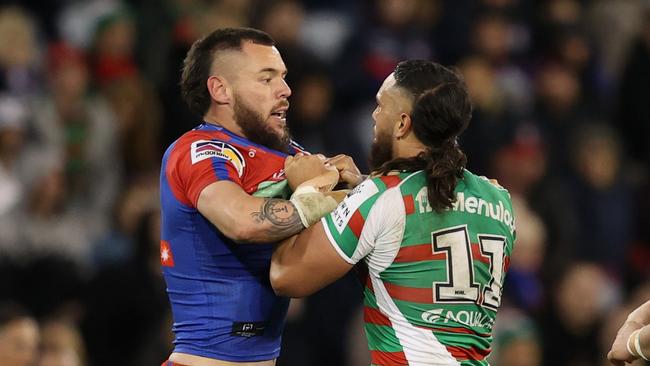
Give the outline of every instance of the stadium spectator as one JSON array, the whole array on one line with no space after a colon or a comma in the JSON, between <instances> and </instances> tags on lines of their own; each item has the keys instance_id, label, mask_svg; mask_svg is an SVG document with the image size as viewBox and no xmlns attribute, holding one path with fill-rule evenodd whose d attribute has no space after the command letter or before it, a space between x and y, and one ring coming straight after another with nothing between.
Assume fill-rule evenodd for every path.
<instances>
[{"instance_id":1,"label":"stadium spectator","mask_svg":"<svg viewBox=\"0 0 650 366\"><path fill-rule=\"evenodd\" d=\"M624 271L625 257L632 239L633 223L631 190L622 176L623 164L619 142L612 129L607 126L594 124L578 127L576 137L572 143L575 172L573 176L571 196L573 206L577 208L578 218L577 225L579 236L574 249L575 259L598 263L605 270L615 275Z\"/></svg>"},{"instance_id":2,"label":"stadium spectator","mask_svg":"<svg viewBox=\"0 0 650 366\"><path fill-rule=\"evenodd\" d=\"M36 366L87 366L86 352L83 340L79 331L76 326L72 323L63 319L48 319L42 323L40 328L41 336L41 343L40 352Z\"/></svg>"},{"instance_id":3,"label":"stadium spectator","mask_svg":"<svg viewBox=\"0 0 650 366\"><path fill-rule=\"evenodd\" d=\"M40 93L40 81L37 36L37 25L32 17L21 8L14 6L0 7L0 92L22 97L31 97Z\"/></svg>"},{"instance_id":4,"label":"stadium spectator","mask_svg":"<svg viewBox=\"0 0 650 366\"><path fill-rule=\"evenodd\" d=\"M580 364L589 365L596 365L603 361L605 356L605 350L600 348L599 337L600 327L606 313L611 307L615 290L614 285L601 268L594 264L574 262L564 273L556 287L551 289L552 293L552 298L545 308L539 321L541 328L541 337L543 348L543 364L549 364L564 366ZM561 346L571 344L570 348Z\"/></svg>"},{"instance_id":5,"label":"stadium spectator","mask_svg":"<svg viewBox=\"0 0 650 366\"><path fill-rule=\"evenodd\" d=\"M31 366L36 359L38 354L39 338L39 330L38 325L32 316L22 307L14 303L5 303L0 303L0 357L4 365L11 366Z\"/></svg>"},{"instance_id":6,"label":"stadium spectator","mask_svg":"<svg viewBox=\"0 0 650 366\"><path fill-rule=\"evenodd\" d=\"M0 230L2 234L0 238L0 249L4 255L15 254L18 249L18 228L15 215L18 213L26 195L24 181L21 176L21 171L25 167L22 159L24 155L25 135L28 113L25 105L15 98L5 95L0 97Z\"/></svg>"}]
</instances>

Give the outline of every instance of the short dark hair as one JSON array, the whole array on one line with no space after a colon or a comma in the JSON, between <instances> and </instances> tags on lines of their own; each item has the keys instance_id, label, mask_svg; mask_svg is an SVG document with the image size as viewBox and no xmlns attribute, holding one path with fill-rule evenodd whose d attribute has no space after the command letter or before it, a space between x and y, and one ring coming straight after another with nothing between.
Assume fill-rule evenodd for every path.
<instances>
[{"instance_id":1,"label":"short dark hair","mask_svg":"<svg viewBox=\"0 0 650 366\"><path fill-rule=\"evenodd\" d=\"M408 92L413 99L411 118L414 135L428 148L425 152L414 158L393 159L380 168L381 172L386 173L391 170L404 170L408 171L423 170L427 171L428 192L430 204L434 209L439 210L450 207L455 200L455 189L457 181L461 178L466 164L466 157L459 147L456 139L467 127L471 118L472 107L468 91L462 76L457 72L434 62L423 60L410 60L399 63L394 71L396 86Z\"/></svg>"},{"instance_id":2,"label":"short dark hair","mask_svg":"<svg viewBox=\"0 0 650 366\"><path fill-rule=\"evenodd\" d=\"M274 46L275 42L267 33L251 28L239 27L241 28L226 28L218 29L193 43L184 60L180 85L182 98L188 106L190 111L200 116L204 116L211 104L211 98L206 84L214 58L216 52L226 50L241 50L243 41L248 41L257 44L269 46Z\"/></svg>"}]
</instances>

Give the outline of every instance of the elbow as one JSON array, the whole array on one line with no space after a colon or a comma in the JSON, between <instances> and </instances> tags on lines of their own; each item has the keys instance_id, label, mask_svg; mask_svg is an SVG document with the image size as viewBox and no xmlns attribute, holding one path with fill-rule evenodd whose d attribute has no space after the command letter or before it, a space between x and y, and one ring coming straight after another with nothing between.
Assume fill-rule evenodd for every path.
<instances>
[{"instance_id":1,"label":"elbow","mask_svg":"<svg viewBox=\"0 0 650 366\"><path fill-rule=\"evenodd\" d=\"M287 280L287 279L282 270L277 267L280 267L272 263L270 273L270 281L272 288L274 292L277 296L286 297L291 297L290 290L290 285Z\"/></svg>"},{"instance_id":2,"label":"elbow","mask_svg":"<svg viewBox=\"0 0 650 366\"><path fill-rule=\"evenodd\" d=\"M238 224L234 224L228 231L223 233L228 237L238 243L246 243L255 242L258 236L256 231L252 228L248 227L245 225Z\"/></svg>"},{"instance_id":3,"label":"elbow","mask_svg":"<svg viewBox=\"0 0 650 366\"><path fill-rule=\"evenodd\" d=\"M288 274L288 271L277 268L279 266L272 265L270 273L270 281L274 292L277 296L284 297L299 298L304 297L310 295L300 289L299 282L294 278L292 282L292 280Z\"/></svg>"}]
</instances>

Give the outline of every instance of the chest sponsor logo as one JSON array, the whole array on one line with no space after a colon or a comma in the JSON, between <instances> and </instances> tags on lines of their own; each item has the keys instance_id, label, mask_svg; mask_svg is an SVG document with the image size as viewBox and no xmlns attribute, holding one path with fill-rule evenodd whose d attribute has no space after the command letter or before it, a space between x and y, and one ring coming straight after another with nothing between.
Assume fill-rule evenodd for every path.
<instances>
[{"instance_id":1,"label":"chest sponsor logo","mask_svg":"<svg viewBox=\"0 0 650 366\"><path fill-rule=\"evenodd\" d=\"M232 163L240 177L242 176L245 165L245 160L239 151L231 145L221 141L215 140L200 140L192 143L191 148L191 156L192 164L195 164L203 160L211 158L217 158L226 160Z\"/></svg>"},{"instance_id":2,"label":"chest sponsor logo","mask_svg":"<svg viewBox=\"0 0 650 366\"><path fill-rule=\"evenodd\" d=\"M424 322L438 325L447 324L451 322L462 324L469 327L479 327L491 331L494 325L494 319L484 313L477 311L464 311L466 310L457 311L437 309L422 312L421 317Z\"/></svg>"},{"instance_id":3,"label":"chest sponsor logo","mask_svg":"<svg viewBox=\"0 0 650 366\"><path fill-rule=\"evenodd\" d=\"M349 194L331 214L336 228L339 234L341 234L347 225L354 212L368 199L377 193L378 189L374 182L370 180L366 180L349 193Z\"/></svg>"},{"instance_id":4,"label":"chest sponsor logo","mask_svg":"<svg viewBox=\"0 0 650 366\"><path fill-rule=\"evenodd\" d=\"M456 192L456 199L452 204L451 210L453 211L482 216L498 221L508 227L511 233L515 233L515 221L513 215L504 203L500 200L493 202L485 200L479 197L467 196L462 192ZM433 210L428 200L428 196L427 187L423 187L418 193L415 198L419 212L422 214L432 212Z\"/></svg>"}]
</instances>

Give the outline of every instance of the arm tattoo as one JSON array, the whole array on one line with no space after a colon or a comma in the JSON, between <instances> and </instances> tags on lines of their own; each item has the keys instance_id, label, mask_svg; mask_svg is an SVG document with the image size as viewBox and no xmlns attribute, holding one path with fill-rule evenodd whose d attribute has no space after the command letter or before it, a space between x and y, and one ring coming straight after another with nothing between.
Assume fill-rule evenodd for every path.
<instances>
[{"instance_id":1,"label":"arm tattoo","mask_svg":"<svg viewBox=\"0 0 650 366\"><path fill-rule=\"evenodd\" d=\"M272 225L268 230L268 237L269 241L284 239L297 233L304 229L302 222L296 209L290 201L272 198L267 198L263 203L259 212L253 212L251 215L256 223L261 224L269 223Z\"/></svg>"}]
</instances>

